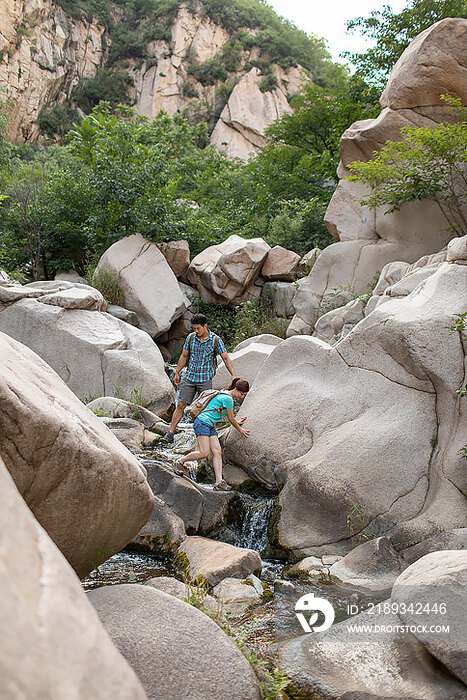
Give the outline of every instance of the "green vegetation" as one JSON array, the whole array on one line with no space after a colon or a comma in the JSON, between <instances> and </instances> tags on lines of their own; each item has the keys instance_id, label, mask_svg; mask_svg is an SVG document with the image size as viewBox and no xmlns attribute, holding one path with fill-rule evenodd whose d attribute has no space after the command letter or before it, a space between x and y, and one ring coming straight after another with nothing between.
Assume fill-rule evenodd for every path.
<instances>
[{"instance_id":1,"label":"green vegetation","mask_svg":"<svg viewBox=\"0 0 467 700\"><path fill-rule=\"evenodd\" d=\"M394 65L405 49L416 35L436 22L449 17L467 18L467 2L463 0L410 0L401 12L395 13L389 5L384 5L383 9L372 11L368 18L360 17L348 22L347 26L350 31L358 31L363 35L377 42L364 53L357 53L349 56L360 72L369 81L383 87Z\"/></svg>"},{"instance_id":2,"label":"green vegetation","mask_svg":"<svg viewBox=\"0 0 467 700\"><path fill-rule=\"evenodd\" d=\"M123 288L119 280L110 270L102 269L95 273L92 277L92 286L99 290L102 294L107 303L123 306L124 297Z\"/></svg>"},{"instance_id":3,"label":"green vegetation","mask_svg":"<svg viewBox=\"0 0 467 700\"><path fill-rule=\"evenodd\" d=\"M102 68L97 70L96 75L91 78L83 78L73 92L72 96L74 101L85 113L89 113L101 101L107 101L114 108L119 104L125 104L130 102L127 93L129 87L133 84L131 77L126 73L117 71L110 69Z\"/></svg>"},{"instance_id":4,"label":"green vegetation","mask_svg":"<svg viewBox=\"0 0 467 700\"><path fill-rule=\"evenodd\" d=\"M367 162L359 161L351 164L350 169L353 173L352 180L365 183L372 189L371 194L362 201L370 207L386 206L388 212L398 211L404 203L425 200L434 201L445 218L449 231L449 237L467 235L467 220L465 216L465 207L467 200L467 108L461 106L460 100L444 98L459 114L461 120L455 123L443 123L434 128L403 127L404 140L399 142L386 141L386 144L373 160Z\"/></svg>"}]
</instances>

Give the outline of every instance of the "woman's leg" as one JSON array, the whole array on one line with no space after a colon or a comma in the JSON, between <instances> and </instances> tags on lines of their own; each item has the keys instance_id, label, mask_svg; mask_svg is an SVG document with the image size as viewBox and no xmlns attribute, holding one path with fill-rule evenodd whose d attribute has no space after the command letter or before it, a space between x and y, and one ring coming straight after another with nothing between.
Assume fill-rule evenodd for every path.
<instances>
[{"instance_id":1,"label":"woman's leg","mask_svg":"<svg viewBox=\"0 0 467 700\"><path fill-rule=\"evenodd\" d=\"M215 483L218 484L222 479L222 453L221 446L217 435L209 437L210 444L210 448L213 455L213 466L215 474Z\"/></svg>"},{"instance_id":2,"label":"woman's leg","mask_svg":"<svg viewBox=\"0 0 467 700\"><path fill-rule=\"evenodd\" d=\"M183 457L178 460L178 462L183 463L194 460L202 459L208 457L210 452L210 437L206 435L196 435L198 446L198 451L194 451Z\"/></svg>"}]
</instances>

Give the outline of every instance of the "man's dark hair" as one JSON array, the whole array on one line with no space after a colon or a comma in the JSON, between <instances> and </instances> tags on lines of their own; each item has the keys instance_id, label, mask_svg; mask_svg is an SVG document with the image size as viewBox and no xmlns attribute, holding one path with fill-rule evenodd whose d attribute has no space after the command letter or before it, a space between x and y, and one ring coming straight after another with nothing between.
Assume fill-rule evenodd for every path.
<instances>
[{"instance_id":1,"label":"man's dark hair","mask_svg":"<svg viewBox=\"0 0 467 700\"><path fill-rule=\"evenodd\" d=\"M202 325L207 325L207 320L206 316L202 313L199 313L194 315L191 321L192 326L193 325L197 324Z\"/></svg>"}]
</instances>

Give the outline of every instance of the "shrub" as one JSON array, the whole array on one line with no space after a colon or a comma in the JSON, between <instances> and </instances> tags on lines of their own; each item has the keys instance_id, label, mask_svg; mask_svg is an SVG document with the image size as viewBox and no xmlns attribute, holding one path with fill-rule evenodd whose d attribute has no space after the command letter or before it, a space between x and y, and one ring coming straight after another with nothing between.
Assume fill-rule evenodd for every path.
<instances>
[{"instance_id":1,"label":"shrub","mask_svg":"<svg viewBox=\"0 0 467 700\"><path fill-rule=\"evenodd\" d=\"M46 108L42 110L38 118L38 124L42 133L52 138L58 135L62 140L70 129L74 122L78 120L79 116L77 111L68 104L56 104L50 108Z\"/></svg>"},{"instance_id":2,"label":"shrub","mask_svg":"<svg viewBox=\"0 0 467 700\"><path fill-rule=\"evenodd\" d=\"M270 334L285 338L288 324L287 319L279 318L275 315L272 303L272 299L264 295L257 300L244 302L237 310L234 327L234 336L230 346L234 347L244 340L250 337L261 334Z\"/></svg>"},{"instance_id":3,"label":"shrub","mask_svg":"<svg viewBox=\"0 0 467 700\"><path fill-rule=\"evenodd\" d=\"M271 73L268 73L262 77L259 83L259 87L262 93L269 92L273 90L273 89L277 87L278 83L277 79L275 75Z\"/></svg>"},{"instance_id":4,"label":"shrub","mask_svg":"<svg viewBox=\"0 0 467 700\"><path fill-rule=\"evenodd\" d=\"M132 84L132 80L127 73L113 71L103 68L97 70L96 75L91 78L83 78L75 89L72 96L77 105L81 107L87 114L97 105L102 101L108 101L114 108L118 103L128 104L130 100L127 93L128 89Z\"/></svg>"},{"instance_id":5,"label":"shrub","mask_svg":"<svg viewBox=\"0 0 467 700\"><path fill-rule=\"evenodd\" d=\"M108 303L122 306L124 301L124 294L122 285L114 274L109 270L103 269L93 274L92 285L101 292L107 302Z\"/></svg>"}]
</instances>

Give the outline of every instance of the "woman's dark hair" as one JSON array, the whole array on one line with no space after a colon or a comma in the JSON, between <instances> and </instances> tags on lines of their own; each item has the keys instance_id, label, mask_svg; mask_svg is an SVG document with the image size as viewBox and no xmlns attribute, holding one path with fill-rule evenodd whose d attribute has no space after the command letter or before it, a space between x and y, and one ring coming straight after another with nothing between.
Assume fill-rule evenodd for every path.
<instances>
[{"instance_id":1,"label":"woman's dark hair","mask_svg":"<svg viewBox=\"0 0 467 700\"><path fill-rule=\"evenodd\" d=\"M241 392L247 393L249 390L249 385L248 381L243 379L239 377L234 377L231 383L227 389L229 390L236 389Z\"/></svg>"},{"instance_id":2,"label":"woman's dark hair","mask_svg":"<svg viewBox=\"0 0 467 700\"><path fill-rule=\"evenodd\" d=\"M205 315L201 313L198 313L193 316L191 320L191 324L193 325L197 324L202 325L202 326L207 325L207 319Z\"/></svg>"}]
</instances>

